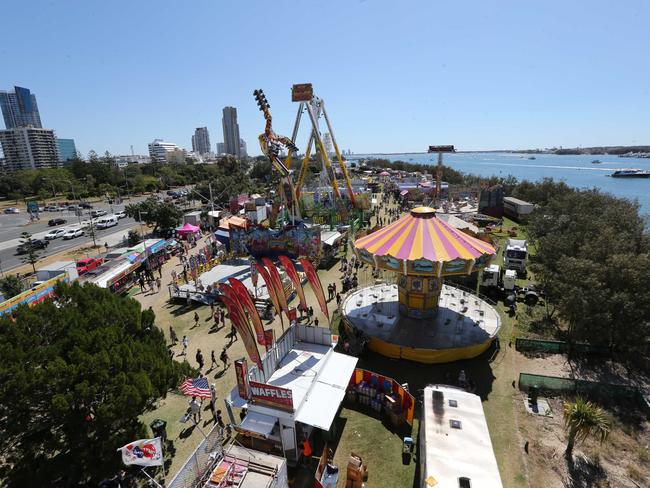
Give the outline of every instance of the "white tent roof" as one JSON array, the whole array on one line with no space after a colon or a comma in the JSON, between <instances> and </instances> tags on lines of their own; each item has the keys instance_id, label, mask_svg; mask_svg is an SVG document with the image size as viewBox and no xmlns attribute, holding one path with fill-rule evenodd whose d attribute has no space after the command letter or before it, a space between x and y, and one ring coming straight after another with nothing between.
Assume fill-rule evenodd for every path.
<instances>
[{"instance_id":1,"label":"white tent roof","mask_svg":"<svg viewBox=\"0 0 650 488\"><path fill-rule=\"evenodd\" d=\"M269 436L278 420L279 418L252 411L249 411L239 427L246 430L257 433L265 437Z\"/></svg>"},{"instance_id":2,"label":"white tent roof","mask_svg":"<svg viewBox=\"0 0 650 488\"><path fill-rule=\"evenodd\" d=\"M357 358L331 351L314 384L307 394L296 416L296 421L328 431L335 417L357 363Z\"/></svg>"},{"instance_id":3,"label":"white tent roof","mask_svg":"<svg viewBox=\"0 0 650 488\"><path fill-rule=\"evenodd\" d=\"M503 488L489 433L480 397L458 388L441 385L435 385L424 388L423 416L424 426L424 448L421 457L422 468L426 471L423 476L424 482L436 488L458 488L458 478L463 477L469 478L472 486L479 486L483 488ZM452 428L452 421L457 421L460 428Z\"/></svg>"}]
</instances>

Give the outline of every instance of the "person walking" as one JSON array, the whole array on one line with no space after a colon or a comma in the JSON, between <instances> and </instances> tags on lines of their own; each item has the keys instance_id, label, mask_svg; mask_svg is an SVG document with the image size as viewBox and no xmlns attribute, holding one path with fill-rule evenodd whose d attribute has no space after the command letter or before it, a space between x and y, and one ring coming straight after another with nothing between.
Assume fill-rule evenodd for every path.
<instances>
[{"instance_id":1,"label":"person walking","mask_svg":"<svg viewBox=\"0 0 650 488\"><path fill-rule=\"evenodd\" d=\"M170 325L169 329L170 335L170 341L171 339L172 346L176 345L178 341L177 336L172 326Z\"/></svg>"},{"instance_id":2,"label":"person walking","mask_svg":"<svg viewBox=\"0 0 650 488\"><path fill-rule=\"evenodd\" d=\"M225 432L225 427L226 427L222 417L222 412L221 410L217 410L216 415L216 423L220 430L222 436L225 435L224 430Z\"/></svg>"},{"instance_id":3,"label":"person walking","mask_svg":"<svg viewBox=\"0 0 650 488\"><path fill-rule=\"evenodd\" d=\"M231 324L230 340L229 345L238 340L237 335L237 331L234 325L235 324Z\"/></svg>"},{"instance_id":4,"label":"person walking","mask_svg":"<svg viewBox=\"0 0 650 488\"><path fill-rule=\"evenodd\" d=\"M216 387L214 383L212 383L210 389L211 394L210 403L210 407L213 417L214 420L217 421L216 406L217 395L216 391Z\"/></svg>"},{"instance_id":5,"label":"person walking","mask_svg":"<svg viewBox=\"0 0 650 488\"><path fill-rule=\"evenodd\" d=\"M340 306L341 302L341 298L340 293L336 293L336 299L337 307Z\"/></svg>"},{"instance_id":6,"label":"person walking","mask_svg":"<svg viewBox=\"0 0 650 488\"><path fill-rule=\"evenodd\" d=\"M319 323L319 321L317 317L314 320L314 326L317 327L318 327Z\"/></svg>"},{"instance_id":7,"label":"person walking","mask_svg":"<svg viewBox=\"0 0 650 488\"><path fill-rule=\"evenodd\" d=\"M183 348L182 355L186 356L187 354L187 350L189 343L189 341L186 335L184 335L182 341L182 346Z\"/></svg>"},{"instance_id":8,"label":"person walking","mask_svg":"<svg viewBox=\"0 0 650 488\"><path fill-rule=\"evenodd\" d=\"M145 291L145 280L143 275L141 273L138 279L139 285L141 289L141 292L144 293Z\"/></svg>"},{"instance_id":9,"label":"person walking","mask_svg":"<svg viewBox=\"0 0 650 488\"><path fill-rule=\"evenodd\" d=\"M199 371L202 371L203 369L204 364L204 360L203 356L201 352L201 349L197 349L197 352L195 358L199 366Z\"/></svg>"},{"instance_id":10,"label":"person walking","mask_svg":"<svg viewBox=\"0 0 650 488\"><path fill-rule=\"evenodd\" d=\"M217 367L217 363L214 350L212 350L211 353L211 361L210 370L212 370L216 365Z\"/></svg>"},{"instance_id":11,"label":"person walking","mask_svg":"<svg viewBox=\"0 0 650 488\"><path fill-rule=\"evenodd\" d=\"M197 396L193 396L189 404L190 411L192 415L195 426L200 420L201 422L201 406L199 402L196 397Z\"/></svg>"},{"instance_id":12,"label":"person walking","mask_svg":"<svg viewBox=\"0 0 650 488\"><path fill-rule=\"evenodd\" d=\"M194 316L194 327L197 327L199 325L199 321L200 319L198 313L198 312L195 311Z\"/></svg>"},{"instance_id":13,"label":"person walking","mask_svg":"<svg viewBox=\"0 0 650 488\"><path fill-rule=\"evenodd\" d=\"M225 327L225 312L222 308L222 310L220 310L220 318L221 322Z\"/></svg>"},{"instance_id":14,"label":"person walking","mask_svg":"<svg viewBox=\"0 0 650 488\"><path fill-rule=\"evenodd\" d=\"M218 311L216 311L213 313L214 327L218 329L220 324Z\"/></svg>"},{"instance_id":15,"label":"person walking","mask_svg":"<svg viewBox=\"0 0 650 488\"><path fill-rule=\"evenodd\" d=\"M314 313L313 308L311 305L308 309L308 323L311 323L312 319Z\"/></svg>"},{"instance_id":16,"label":"person walking","mask_svg":"<svg viewBox=\"0 0 650 488\"><path fill-rule=\"evenodd\" d=\"M226 348L223 348L222 352L220 356L220 360L223 362L224 366L224 371L228 368L229 364L229 358L227 353Z\"/></svg>"},{"instance_id":17,"label":"person walking","mask_svg":"<svg viewBox=\"0 0 650 488\"><path fill-rule=\"evenodd\" d=\"M159 292L161 288L161 278L159 277L155 279L156 286Z\"/></svg>"}]
</instances>

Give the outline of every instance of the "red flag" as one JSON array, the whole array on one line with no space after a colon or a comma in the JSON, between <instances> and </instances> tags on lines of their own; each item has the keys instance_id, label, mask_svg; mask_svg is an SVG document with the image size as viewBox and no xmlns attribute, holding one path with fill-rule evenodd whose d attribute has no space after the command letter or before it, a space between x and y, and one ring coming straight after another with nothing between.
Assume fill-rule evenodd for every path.
<instances>
[{"instance_id":1,"label":"red flag","mask_svg":"<svg viewBox=\"0 0 650 488\"><path fill-rule=\"evenodd\" d=\"M266 345L263 326L257 309L245 285L237 279L232 277L227 280L230 282L232 288L237 294L250 318L256 334L258 344L262 345Z\"/></svg>"},{"instance_id":2,"label":"red flag","mask_svg":"<svg viewBox=\"0 0 650 488\"><path fill-rule=\"evenodd\" d=\"M298 274L292 261L287 256L281 255L279 259L285 271L293 283L299 298L300 304L303 310L307 310L307 304L301 282Z\"/></svg>"},{"instance_id":3,"label":"red flag","mask_svg":"<svg viewBox=\"0 0 650 488\"><path fill-rule=\"evenodd\" d=\"M298 259L299 260L306 274L308 280L315 294L320 306L321 310L329 320L329 312L327 308L327 304L325 298L319 276L310 261L305 258Z\"/></svg>"},{"instance_id":4,"label":"red flag","mask_svg":"<svg viewBox=\"0 0 650 488\"><path fill-rule=\"evenodd\" d=\"M225 283L220 283L219 287L223 294L229 298L233 302L233 306L237 309L237 311L242 318L248 323L248 320L245 313L245 310L237 293L231 286Z\"/></svg>"},{"instance_id":5,"label":"red flag","mask_svg":"<svg viewBox=\"0 0 650 488\"><path fill-rule=\"evenodd\" d=\"M264 332L265 335L265 339L267 343L267 346L272 346L275 341L275 334L273 329L266 329Z\"/></svg>"},{"instance_id":6,"label":"red flag","mask_svg":"<svg viewBox=\"0 0 650 488\"><path fill-rule=\"evenodd\" d=\"M239 333L241 337L251 361L256 364L261 371L263 371L261 360L254 337L247 322L245 317L241 317L236 305L230 297L223 295L222 299L228 310L232 324Z\"/></svg>"},{"instance_id":7,"label":"red flag","mask_svg":"<svg viewBox=\"0 0 650 488\"><path fill-rule=\"evenodd\" d=\"M270 277L277 294L278 298L278 302L282 309L288 317L288 306L281 278L277 269L274 263L268 258L264 257L262 260L269 272Z\"/></svg>"},{"instance_id":8,"label":"red flag","mask_svg":"<svg viewBox=\"0 0 650 488\"><path fill-rule=\"evenodd\" d=\"M272 282L268 271L265 267L260 264L256 262L255 265L256 268L266 284L267 290L271 301L275 309L276 313L280 316L281 322L283 324L281 315L282 311L280 307L279 300Z\"/></svg>"}]
</instances>

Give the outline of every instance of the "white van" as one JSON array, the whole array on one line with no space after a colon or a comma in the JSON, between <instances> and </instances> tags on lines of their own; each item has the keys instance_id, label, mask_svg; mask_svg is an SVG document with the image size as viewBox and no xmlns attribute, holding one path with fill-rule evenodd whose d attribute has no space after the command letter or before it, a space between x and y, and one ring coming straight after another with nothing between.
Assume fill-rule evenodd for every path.
<instances>
[{"instance_id":1,"label":"white van","mask_svg":"<svg viewBox=\"0 0 650 488\"><path fill-rule=\"evenodd\" d=\"M97 220L96 225L97 229L105 229L114 226L118 225L118 219L115 215L111 215L111 216L102 217Z\"/></svg>"}]
</instances>

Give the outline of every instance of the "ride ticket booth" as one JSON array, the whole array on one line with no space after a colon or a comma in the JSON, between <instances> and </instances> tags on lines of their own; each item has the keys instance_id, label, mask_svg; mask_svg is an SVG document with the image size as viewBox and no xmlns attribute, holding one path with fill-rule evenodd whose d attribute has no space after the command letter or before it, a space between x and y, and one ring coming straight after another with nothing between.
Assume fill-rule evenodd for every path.
<instances>
[{"instance_id":1,"label":"ride ticket booth","mask_svg":"<svg viewBox=\"0 0 650 488\"><path fill-rule=\"evenodd\" d=\"M297 464L302 454L301 447L304 439L311 439L316 430L320 430L323 437L327 439L335 436L335 420L355 370L358 358L334 352L336 338L329 329L294 324L262 358L263 371L256 366L249 368L245 359L236 361L235 368L238 384L225 400L227 412L233 420L232 407L246 408L246 415L235 429L239 434L238 441L248 448L264 452L282 455L290 465Z\"/></svg>"}]
</instances>

